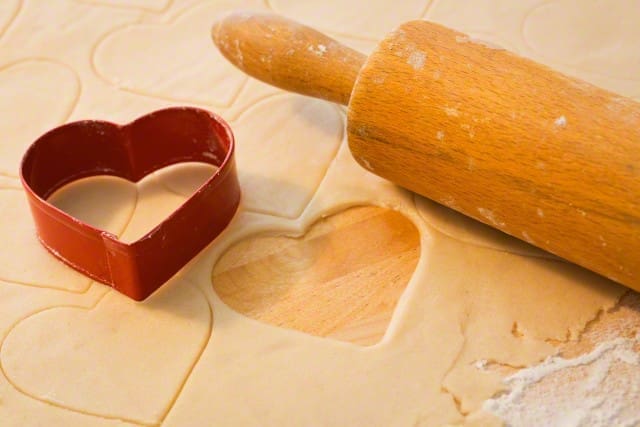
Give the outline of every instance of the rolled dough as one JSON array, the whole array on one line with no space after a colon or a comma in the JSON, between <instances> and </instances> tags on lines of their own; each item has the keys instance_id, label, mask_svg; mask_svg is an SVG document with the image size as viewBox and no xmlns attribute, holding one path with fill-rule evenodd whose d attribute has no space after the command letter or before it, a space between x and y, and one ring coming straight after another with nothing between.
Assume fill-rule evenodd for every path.
<instances>
[{"instance_id":1,"label":"rolled dough","mask_svg":"<svg viewBox=\"0 0 640 427\"><path fill-rule=\"evenodd\" d=\"M4 215L0 227L0 413L3 426L48 425L87 426L132 425L491 425L503 419L518 425L552 423L553 399L531 399L527 391L544 370L575 366L583 360L602 360L580 384L594 384L589 397L613 384L623 388L639 382L637 337L638 307L631 305L621 325L572 352L566 346L583 342L595 325L617 316L625 289L401 190L357 166L344 142L344 111L332 105L282 92L247 78L221 58L209 40L209 25L228 9L274 10L326 30L335 37L364 51L403 20L426 17L548 64L625 95L640 97L640 58L637 46L640 11L635 0L570 2L563 0L443 0L358 2L223 0L60 0L53 2L14 0L0 5L0 102L6 111L0 124L0 207ZM17 176L19 155L38 133L72 119L95 118L125 122L157 108L184 103L214 110L229 120L238 138L237 159L244 192L244 202L231 227L147 302L136 304L101 284L93 283L54 260L38 245ZM264 324L234 312L216 294L209 278L217 261L231 245L258 233L299 235L321 216L362 204L384 206L404 214L420 232L421 255L416 270L399 301L383 340L373 346L363 347ZM174 209L207 173L198 168L154 175L138 186L100 178L69 186L54 197L63 209L131 240L141 235ZM632 421L631 388L617 402L613 423ZM496 400L500 390L541 418L524 418ZM598 425L590 405L566 425ZM627 365L626 382L616 381L614 363ZM566 362L545 357L560 355ZM516 397L506 389L515 385Z\"/></svg>"}]
</instances>

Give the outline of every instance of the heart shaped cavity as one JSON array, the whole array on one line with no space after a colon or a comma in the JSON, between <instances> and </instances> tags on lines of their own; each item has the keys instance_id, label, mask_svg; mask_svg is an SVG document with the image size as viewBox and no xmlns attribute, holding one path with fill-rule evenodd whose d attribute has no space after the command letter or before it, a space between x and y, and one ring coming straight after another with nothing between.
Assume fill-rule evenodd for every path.
<instances>
[{"instance_id":1,"label":"heart shaped cavity","mask_svg":"<svg viewBox=\"0 0 640 427\"><path fill-rule=\"evenodd\" d=\"M320 0L310 1L282 0L271 0L270 3L275 11L315 28L336 33L379 39L395 28L399 23L414 19L420 19L425 13L427 8L431 2L427 0L408 0L396 3L390 8L388 2L383 0L353 0L346 2L339 0ZM337 9L341 13L336 13Z\"/></svg>"},{"instance_id":2,"label":"heart shaped cavity","mask_svg":"<svg viewBox=\"0 0 640 427\"><path fill-rule=\"evenodd\" d=\"M215 19L226 11L234 8L234 3L230 1L208 2L189 9L175 18L171 24L135 24L118 29L106 36L95 49L93 60L97 72L106 80L116 86L135 93L186 103L192 103L219 106L229 106L238 95L247 78L243 73L233 67L213 46L209 36L211 26ZM262 2L246 0L246 7L256 9L262 8Z\"/></svg>"},{"instance_id":3,"label":"heart shaped cavity","mask_svg":"<svg viewBox=\"0 0 640 427\"><path fill-rule=\"evenodd\" d=\"M0 173L8 174L16 176L19 162L26 147L37 137L49 129L66 121L76 104L80 91L79 79L73 70L63 65L47 60L25 60L8 66L0 70L0 111L3 112L0 119L0 133L6 136L10 135L12 140L0 144Z\"/></svg>"},{"instance_id":4,"label":"heart shaped cavity","mask_svg":"<svg viewBox=\"0 0 640 427\"><path fill-rule=\"evenodd\" d=\"M212 314L204 295L187 281L176 280L157 292L144 303L137 303L111 290L93 308L69 307L56 307L39 312L19 322L8 334L3 342L0 357L4 374L17 389L34 398L80 412L141 423L154 424L161 422L198 359L211 334Z\"/></svg>"},{"instance_id":5,"label":"heart shaped cavity","mask_svg":"<svg viewBox=\"0 0 640 427\"><path fill-rule=\"evenodd\" d=\"M336 107L323 101L292 95L268 97L247 110L232 124L237 141L236 154L239 169L238 173L243 191L243 203L247 209L272 215L294 218L299 216L317 189L339 147L344 135L344 126L342 116Z\"/></svg>"},{"instance_id":6,"label":"heart shaped cavity","mask_svg":"<svg viewBox=\"0 0 640 427\"><path fill-rule=\"evenodd\" d=\"M220 298L233 309L256 320L282 327L296 329L309 334L370 346L379 341L384 334L398 300L414 271L420 254L420 240L418 230L410 221L396 211L375 207L357 207L316 222L304 236L298 238L284 237L256 236L242 241L233 246L220 258L212 273L213 288Z\"/></svg>"},{"instance_id":7,"label":"heart shaped cavity","mask_svg":"<svg viewBox=\"0 0 640 427\"><path fill-rule=\"evenodd\" d=\"M640 38L640 9L636 0L621 0L614 2L598 0L584 0L580 6L580 13L575 13L575 0L555 0L542 3L526 17L523 27L523 33L526 41L539 55L586 72L616 78L640 81L640 50L637 45Z\"/></svg>"}]
</instances>

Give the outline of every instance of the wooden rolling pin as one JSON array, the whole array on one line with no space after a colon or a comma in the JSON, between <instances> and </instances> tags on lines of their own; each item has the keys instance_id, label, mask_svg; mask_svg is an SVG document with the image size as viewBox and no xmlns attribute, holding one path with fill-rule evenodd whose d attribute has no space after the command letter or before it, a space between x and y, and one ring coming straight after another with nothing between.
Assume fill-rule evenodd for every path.
<instances>
[{"instance_id":1,"label":"wooden rolling pin","mask_svg":"<svg viewBox=\"0 0 640 427\"><path fill-rule=\"evenodd\" d=\"M278 16L238 12L227 16L213 27L213 39L223 55L246 73L281 88L348 105L348 140L353 156L363 167L395 183L636 290L640 290L640 104L501 49L480 43L458 32L422 20L405 23L385 38L368 58L317 31Z\"/></svg>"}]
</instances>

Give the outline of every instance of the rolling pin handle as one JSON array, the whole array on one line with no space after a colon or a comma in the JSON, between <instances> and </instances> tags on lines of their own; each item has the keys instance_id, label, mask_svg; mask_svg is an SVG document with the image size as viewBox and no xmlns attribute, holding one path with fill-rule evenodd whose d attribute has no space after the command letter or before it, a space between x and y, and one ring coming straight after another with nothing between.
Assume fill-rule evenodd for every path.
<instances>
[{"instance_id":1,"label":"rolling pin handle","mask_svg":"<svg viewBox=\"0 0 640 427\"><path fill-rule=\"evenodd\" d=\"M359 72L366 59L366 56L313 29L290 20L274 15L251 12L233 12L220 20L212 27L212 39L222 54L232 63L246 73L260 80L283 89L345 105L349 102L351 92Z\"/></svg>"}]
</instances>

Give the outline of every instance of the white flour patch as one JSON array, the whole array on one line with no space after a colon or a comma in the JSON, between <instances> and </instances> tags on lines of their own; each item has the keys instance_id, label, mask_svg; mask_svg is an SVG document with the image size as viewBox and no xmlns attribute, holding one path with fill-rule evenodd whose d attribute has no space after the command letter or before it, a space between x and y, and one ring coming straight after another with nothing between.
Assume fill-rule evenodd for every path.
<instances>
[{"instance_id":1,"label":"white flour patch","mask_svg":"<svg viewBox=\"0 0 640 427\"><path fill-rule=\"evenodd\" d=\"M506 393L486 401L483 405L483 409L500 417L507 426L534 426L543 425L566 426L633 426L640 423L640 355L633 350L640 344L640 335L632 339L619 338L599 345L591 352L572 359L565 359L561 357L550 357L538 366L524 369L504 380L509 389Z\"/></svg>"},{"instance_id":2,"label":"white flour patch","mask_svg":"<svg viewBox=\"0 0 640 427\"><path fill-rule=\"evenodd\" d=\"M474 362L473 365L476 369L481 370L483 371L487 369L488 361L484 359L481 359Z\"/></svg>"},{"instance_id":3,"label":"white flour patch","mask_svg":"<svg viewBox=\"0 0 640 427\"><path fill-rule=\"evenodd\" d=\"M459 117L460 115L460 113L458 109L457 108L449 107L444 107L445 114L450 117Z\"/></svg>"},{"instance_id":4,"label":"white flour patch","mask_svg":"<svg viewBox=\"0 0 640 427\"><path fill-rule=\"evenodd\" d=\"M567 125L567 120L565 116L564 115L559 117L554 121L555 126L561 128L565 128Z\"/></svg>"},{"instance_id":5,"label":"white flour patch","mask_svg":"<svg viewBox=\"0 0 640 427\"><path fill-rule=\"evenodd\" d=\"M522 231L521 236L522 234L523 239L527 242L531 244L535 244L535 242L526 231Z\"/></svg>"},{"instance_id":6,"label":"white flour patch","mask_svg":"<svg viewBox=\"0 0 640 427\"><path fill-rule=\"evenodd\" d=\"M358 159L360 160L366 169L372 171L374 170L372 166L369 161L363 158Z\"/></svg>"},{"instance_id":7,"label":"white flour patch","mask_svg":"<svg viewBox=\"0 0 640 427\"><path fill-rule=\"evenodd\" d=\"M607 242L606 241L602 235L599 235L598 238L600 242L600 244L602 247L606 247L607 246Z\"/></svg>"},{"instance_id":8,"label":"white flour patch","mask_svg":"<svg viewBox=\"0 0 640 427\"><path fill-rule=\"evenodd\" d=\"M452 209L457 209L458 206L456 201L454 197L450 195L448 195L442 200L442 204Z\"/></svg>"},{"instance_id":9,"label":"white flour patch","mask_svg":"<svg viewBox=\"0 0 640 427\"><path fill-rule=\"evenodd\" d=\"M469 171L473 171L475 168L475 162L474 158L470 157L468 157L467 164L467 168Z\"/></svg>"},{"instance_id":10,"label":"white flour patch","mask_svg":"<svg viewBox=\"0 0 640 427\"><path fill-rule=\"evenodd\" d=\"M234 41L235 53L235 57L238 64L243 65L243 55L242 50L240 47L240 41L236 39Z\"/></svg>"},{"instance_id":11,"label":"white flour patch","mask_svg":"<svg viewBox=\"0 0 640 427\"><path fill-rule=\"evenodd\" d=\"M412 65L413 69L417 71L422 69L423 68L426 61L426 54L421 51L417 50L413 52L412 52L407 60L407 64Z\"/></svg>"},{"instance_id":12,"label":"white flour patch","mask_svg":"<svg viewBox=\"0 0 640 427\"><path fill-rule=\"evenodd\" d=\"M309 51L320 57L324 55L324 54L327 50L326 46L322 44L318 44L317 46L310 45L307 49Z\"/></svg>"},{"instance_id":13,"label":"white flour patch","mask_svg":"<svg viewBox=\"0 0 640 427\"><path fill-rule=\"evenodd\" d=\"M386 76L378 74L372 78L373 83L378 84L382 84L385 82L386 78Z\"/></svg>"},{"instance_id":14,"label":"white flour patch","mask_svg":"<svg viewBox=\"0 0 640 427\"><path fill-rule=\"evenodd\" d=\"M478 211L483 218L487 220L494 226L500 228L506 226L505 222L498 220L494 212L488 209L484 208L478 208Z\"/></svg>"}]
</instances>

